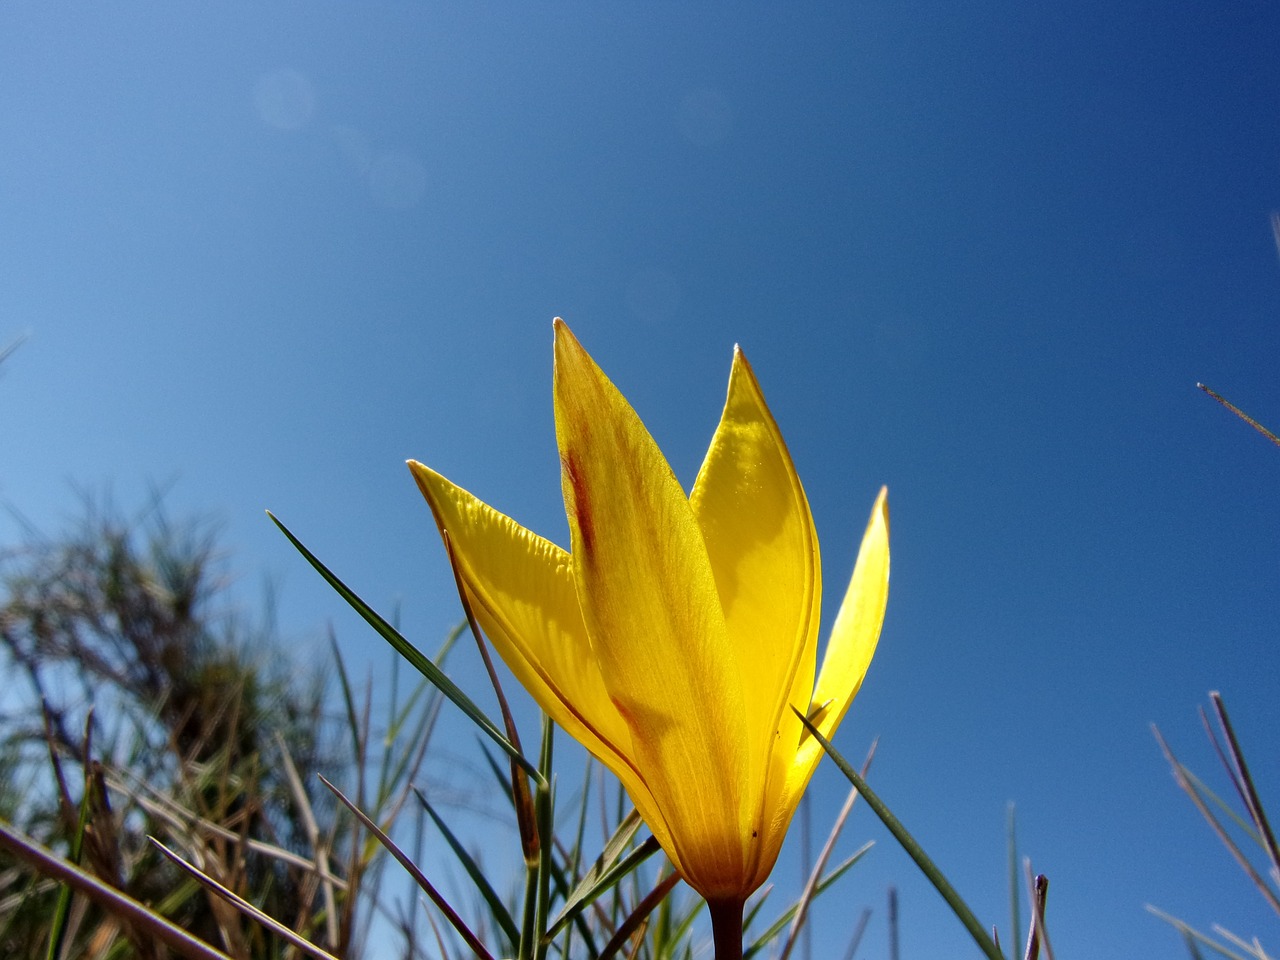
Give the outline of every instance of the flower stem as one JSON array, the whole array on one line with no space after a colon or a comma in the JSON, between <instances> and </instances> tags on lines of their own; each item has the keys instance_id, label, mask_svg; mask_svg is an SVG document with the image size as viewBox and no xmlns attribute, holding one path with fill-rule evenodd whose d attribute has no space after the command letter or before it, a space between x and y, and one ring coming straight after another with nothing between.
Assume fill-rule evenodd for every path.
<instances>
[{"instance_id":1,"label":"flower stem","mask_svg":"<svg viewBox=\"0 0 1280 960\"><path fill-rule=\"evenodd\" d=\"M715 960L742 960L742 926L744 907L744 902L737 900L727 901L707 901L712 924Z\"/></svg>"}]
</instances>

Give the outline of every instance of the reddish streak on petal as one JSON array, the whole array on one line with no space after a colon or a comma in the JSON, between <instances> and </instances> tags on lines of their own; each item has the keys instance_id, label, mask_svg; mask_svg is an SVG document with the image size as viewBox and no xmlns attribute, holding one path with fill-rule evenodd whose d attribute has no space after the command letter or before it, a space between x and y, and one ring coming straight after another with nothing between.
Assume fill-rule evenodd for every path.
<instances>
[{"instance_id":1,"label":"reddish streak on petal","mask_svg":"<svg viewBox=\"0 0 1280 960\"><path fill-rule=\"evenodd\" d=\"M561 457L562 466L573 491L573 509L584 549L590 553L593 546L593 523L587 487L578 467L576 459L571 454L566 454Z\"/></svg>"}]
</instances>

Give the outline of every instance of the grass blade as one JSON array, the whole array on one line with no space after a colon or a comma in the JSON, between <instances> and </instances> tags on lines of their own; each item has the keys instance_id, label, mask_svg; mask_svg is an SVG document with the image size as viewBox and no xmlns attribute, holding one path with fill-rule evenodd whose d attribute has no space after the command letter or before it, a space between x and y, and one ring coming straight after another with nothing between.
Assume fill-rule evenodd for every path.
<instances>
[{"instance_id":1,"label":"grass blade","mask_svg":"<svg viewBox=\"0 0 1280 960\"><path fill-rule=\"evenodd\" d=\"M882 800L871 790L848 762L800 711L794 711L803 724L816 739L844 775L853 784L882 822L942 896L982 951L991 960L1006 960L971 910L935 864Z\"/></svg>"},{"instance_id":2,"label":"grass blade","mask_svg":"<svg viewBox=\"0 0 1280 960\"><path fill-rule=\"evenodd\" d=\"M483 898L491 914L514 951L519 941L519 930L508 909L479 866L420 790L415 787L414 792L425 810L437 827Z\"/></svg>"},{"instance_id":3,"label":"grass blade","mask_svg":"<svg viewBox=\"0 0 1280 960\"><path fill-rule=\"evenodd\" d=\"M231 960L227 955L193 936L122 892L110 886L0 822L0 847L31 864L41 873L73 888L116 916L155 937L187 960Z\"/></svg>"},{"instance_id":4,"label":"grass blade","mask_svg":"<svg viewBox=\"0 0 1280 960\"><path fill-rule=\"evenodd\" d=\"M202 885L213 891L242 913L265 927L300 950L320 960L338 960L332 954L307 940L265 913L192 865L153 837L147 838L168 859Z\"/></svg>"},{"instance_id":5,"label":"grass blade","mask_svg":"<svg viewBox=\"0 0 1280 960\"><path fill-rule=\"evenodd\" d=\"M773 940L792 920L800 905L798 901L789 907L743 952L744 960L749 960L770 944ZM815 888L814 898L824 892L867 854L874 845L874 841L869 841L829 872Z\"/></svg>"},{"instance_id":6,"label":"grass blade","mask_svg":"<svg viewBox=\"0 0 1280 960\"><path fill-rule=\"evenodd\" d=\"M526 759L477 705L433 663L348 587L302 544L280 520L268 511L269 517L294 546L340 596L402 656L435 686L533 778L540 777L536 766Z\"/></svg>"}]
</instances>

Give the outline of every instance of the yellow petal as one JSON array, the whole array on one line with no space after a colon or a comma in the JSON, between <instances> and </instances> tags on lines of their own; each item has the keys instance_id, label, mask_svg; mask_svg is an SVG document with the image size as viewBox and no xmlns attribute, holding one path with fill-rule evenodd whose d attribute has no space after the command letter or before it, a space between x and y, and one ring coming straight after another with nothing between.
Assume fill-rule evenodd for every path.
<instances>
[{"instance_id":1,"label":"yellow petal","mask_svg":"<svg viewBox=\"0 0 1280 960\"><path fill-rule=\"evenodd\" d=\"M753 753L765 758L768 780L758 791L761 818L781 792L794 759L793 751L779 745L798 743L801 727L790 706L806 709L813 690L821 580L818 543L808 502L790 457L751 368L741 350L735 349L726 405L689 500L704 536L731 642L738 656L750 730L748 744ZM778 854L773 848L769 865Z\"/></svg>"},{"instance_id":2,"label":"yellow petal","mask_svg":"<svg viewBox=\"0 0 1280 960\"><path fill-rule=\"evenodd\" d=\"M631 734L611 702L591 652L576 595L568 554L556 545L536 535L421 463L409 460L409 466L441 530L448 533L466 596L483 631L521 684L552 719L605 763L623 782L637 806L661 842L669 832L631 758Z\"/></svg>"},{"instance_id":3,"label":"yellow petal","mask_svg":"<svg viewBox=\"0 0 1280 960\"><path fill-rule=\"evenodd\" d=\"M739 892L750 829L752 798L745 794L751 759L743 748L744 708L736 660L728 640L714 580L701 533L685 495L662 454L634 411L559 319L555 325L555 415L577 591L591 645L610 696L631 732L634 758L667 821L685 877L705 896Z\"/></svg>"},{"instance_id":4,"label":"yellow petal","mask_svg":"<svg viewBox=\"0 0 1280 960\"><path fill-rule=\"evenodd\" d=\"M834 624L808 714L824 737L831 738L861 686L877 645L886 609L890 565L887 490L882 488L874 505L862 542L852 577ZM813 737L804 735L788 787L788 801L794 807L824 751Z\"/></svg>"}]
</instances>

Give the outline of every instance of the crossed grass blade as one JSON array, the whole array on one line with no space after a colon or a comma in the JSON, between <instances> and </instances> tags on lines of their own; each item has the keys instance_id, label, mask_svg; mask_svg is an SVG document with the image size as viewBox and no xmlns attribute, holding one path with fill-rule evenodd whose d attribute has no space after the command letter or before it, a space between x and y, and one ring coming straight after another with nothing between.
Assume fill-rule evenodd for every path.
<instances>
[{"instance_id":1,"label":"crossed grass blade","mask_svg":"<svg viewBox=\"0 0 1280 960\"><path fill-rule=\"evenodd\" d=\"M511 949L515 949L519 943L520 931L510 912L482 869L419 788L415 788L414 792L423 808L434 823L480 894L493 918L505 937Z\"/></svg>"},{"instance_id":2,"label":"crossed grass blade","mask_svg":"<svg viewBox=\"0 0 1280 960\"><path fill-rule=\"evenodd\" d=\"M1185 792L1222 843L1273 909L1280 913L1280 899L1231 837L1218 819L1214 815L1194 784L1187 778L1185 768L1177 759L1157 728L1153 727L1153 732L1170 766L1176 782Z\"/></svg>"},{"instance_id":3,"label":"crossed grass blade","mask_svg":"<svg viewBox=\"0 0 1280 960\"><path fill-rule=\"evenodd\" d=\"M1245 812L1243 817L1179 761L1157 728L1152 724L1153 733L1170 767L1176 783L1184 791L1218 838L1272 909L1280 913L1280 897L1210 808L1210 804L1216 807L1262 850L1273 881L1280 879L1275 838L1220 694L1213 690L1209 695L1220 731L1214 731L1204 710L1200 710L1201 719L1210 742L1221 762ZM1178 931L1193 958L1198 954L1198 944L1232 960L1270 960L1256 938L1250 943L1215 924L1214 932L1245 953L1240 953L1198 931L1184 921L1147 904L1146 909Z\"/></svg>"},{"instance_id":4,"label":"crossed grass blade","mask_svg":"<svg viewBox=\"0 0 1280 960\"><path fill-rule=\"evenodd\" d=\"M322 775L321 781L383 845L410 875L432 902L442 913L479 960L494 960L491 953L405 852L366 814Z\"/></svg>"}]
</instances>

